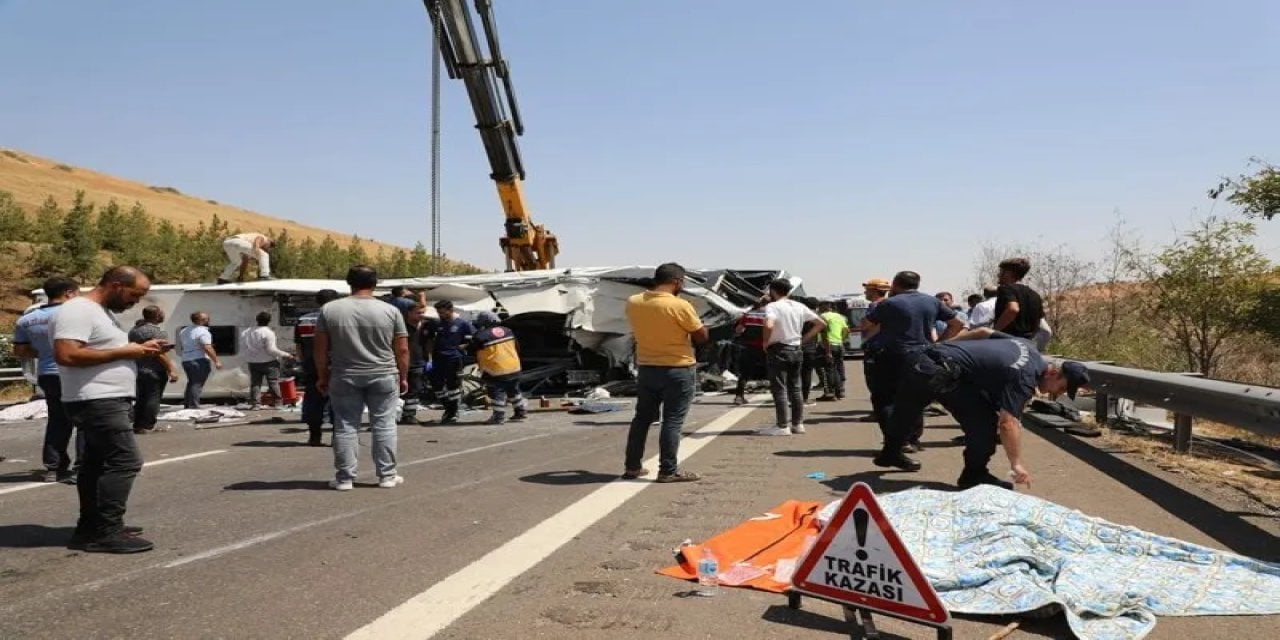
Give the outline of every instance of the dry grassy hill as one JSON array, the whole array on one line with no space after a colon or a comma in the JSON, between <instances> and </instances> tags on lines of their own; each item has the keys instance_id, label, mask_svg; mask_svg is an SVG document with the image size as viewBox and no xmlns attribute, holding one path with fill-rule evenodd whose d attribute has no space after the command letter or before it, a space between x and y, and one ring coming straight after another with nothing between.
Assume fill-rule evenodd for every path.
<instances>
[{"instance_id":1,"label":"dry grassy hill","mask_svg":"<svg viewBox=\"0 0 1280 640\"><path fill-rule=\"evenodd\" d=\"M190 228L214 215L226 220L231 227L248 231L287 230L291 236L300 239L310 238L320 241L327 235L340 239L352 234L314 227L225 204L203 197L185 194L168 185L150 185L64 164L17 150L3 149L0 153L0 190L10 192L20 205L29 212L34 212L49 195L65 205L72 201L77 191L85 191L87 200L101 207L113 199L127 207L139 201L154 218ZM380 248L389 251L402 247L368 240L361 243L371 256Z\"/></svg>"}]
</instances>

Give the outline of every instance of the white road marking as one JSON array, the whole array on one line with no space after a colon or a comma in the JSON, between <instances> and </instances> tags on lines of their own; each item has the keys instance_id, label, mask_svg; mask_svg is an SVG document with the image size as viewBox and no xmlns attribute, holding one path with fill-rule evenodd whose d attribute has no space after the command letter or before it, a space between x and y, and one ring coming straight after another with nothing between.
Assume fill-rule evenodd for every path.
<instances>
[{"instance_id":1,"label":"white road marking","mask_svg":"<svg viewBox=\"0 0 1280 640\"><path fill-rule=\"evenodd\" d=\"M554 433L543 433L490 444L459 451L448 453L404 463L397 465L400 467L405 467L430 462L498 447L555 435Z\"/></svg>"},{"instance_id":2,"label":"white road marking","mask_svg":"<svg viewBox=\"0 0 1280 640\"><path fill-rule=\"evenodd\" d=\"M256 536L234 543L178 559L162 565L163 568L173 568L197 561L209 559L295 533L384 507L387 505L377 505L356 511L338 514L292 527ZM554 435L553 433L544 433L509 440L444 454L400 464L399 468L453 457Z\"/></svg>"},{"instance_id":3,"label":"white road marking","mask_svg":"<svg viewBox=\"0 0 1280 640\"><path fill-rule=\"evenodd\" d=\"M349 634L346 640L379 640L383 638L431 638L496 593L515 578L537 565L558 549L653 483L616 481L598 489L463 568L365 626ZM681 445L680 460L687 459L749 414L763 396L755 396L751 404L728 411L697 431L702 438L686 438ZM645 467L653 467L658 459L656 455L645 462Z\"/></svg>"},{"instance_id":4,"label":"white road marking","mask_svg":"<svg viewBox=\"0 0 1280 640\"><path fill-rule=\"evenodd\" d=\"M211 455L219 454L227 452L226 450L211 450L207 451L161 459L144 463L143 468L148 468L165 464L199 458ZM0 494L5 494L30 489L55 485L60 483L31 482L14 485L14 486L0 489Z\"/></svg>"}]
</instances>

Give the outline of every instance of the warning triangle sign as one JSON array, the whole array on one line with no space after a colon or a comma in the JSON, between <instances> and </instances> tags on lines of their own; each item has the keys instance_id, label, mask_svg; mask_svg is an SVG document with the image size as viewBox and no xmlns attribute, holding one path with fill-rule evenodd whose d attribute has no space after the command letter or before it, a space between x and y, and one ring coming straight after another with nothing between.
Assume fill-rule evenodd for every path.
<instances>
[{"instance_id":1,"label":"warning triangle sign","mask_svg":"<svg viewBox=\"0 0 1280 640\"><path fill-rule=\"evenodd\" d=\"M894 531L866 483L857 483L851 489L807 555L796 568L793 579L793 589L822 598L937 626L949 622L949 613Z\"/></svg>"}]
</instances>

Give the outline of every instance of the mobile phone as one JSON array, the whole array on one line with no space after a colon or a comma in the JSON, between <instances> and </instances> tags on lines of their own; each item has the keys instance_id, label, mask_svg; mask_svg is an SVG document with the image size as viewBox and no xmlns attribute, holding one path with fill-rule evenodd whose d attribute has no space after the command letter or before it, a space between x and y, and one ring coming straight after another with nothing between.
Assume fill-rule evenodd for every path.
<instances>
[{"instance_id":1,"label":"mobile phone","mask_svg":"<svg viewBox=\"0 0 1280 640\"><path fill-rule=\"evenodd\" d=\"M169 351L175 348L176 345L172 343L161 343L160 347L162 351Z\"/></svg>"}]
</instances>

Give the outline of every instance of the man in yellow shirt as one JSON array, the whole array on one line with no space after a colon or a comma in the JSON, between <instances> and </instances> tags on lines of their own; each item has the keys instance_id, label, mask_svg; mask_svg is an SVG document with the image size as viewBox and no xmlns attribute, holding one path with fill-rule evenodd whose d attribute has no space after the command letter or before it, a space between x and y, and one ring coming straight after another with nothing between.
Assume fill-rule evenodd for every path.
<instances>
[{"instance_id":1,"label":"man in yellow shirt","mask_svg":"<svg viewBox=\"0 0 1280 640\"><path fill-rule=\"evenodd\" d=\"M844 362L844 345L849 332L847 317L835 310L833 303L829 301L821 301L818 307L819 315L826 323L826 328L821 336L827 370L824 393L818 400L829 401L843 399L845 395L846 372Z\"/></svg>"},{"instance_id":2,"label":"man in yellow shirt","mask_svg":"<svg viewBox=\"0 0 1280 640\"><path fill-rule=\"evenodd\" d=\"M690 302L679 297L687 271L676 263L667 263L656 268L653 289L630 297L625 310L636 342L637 384L637 402L627 441L623 479L635 479L650 473L641 465L650 426L661 415L662 420L659 438L659 471L656 481L661 483L698 481L700 476L678 469L678 448L683 424L695 392L695 360L693 347L708 341L708 332Z\"/></svg>"}]
</instances>

